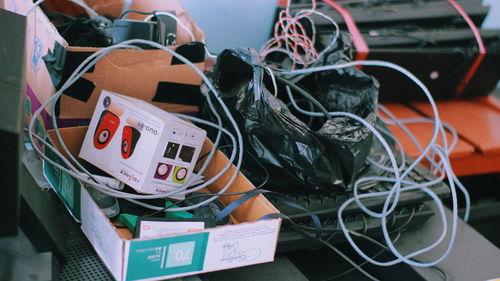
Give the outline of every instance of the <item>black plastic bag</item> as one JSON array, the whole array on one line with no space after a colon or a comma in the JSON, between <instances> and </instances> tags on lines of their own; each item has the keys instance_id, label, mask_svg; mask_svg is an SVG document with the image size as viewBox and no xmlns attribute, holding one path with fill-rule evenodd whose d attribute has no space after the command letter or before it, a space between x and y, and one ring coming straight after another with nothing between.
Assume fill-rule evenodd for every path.
<instances>
[{"instance_id":1,"label":"black plastic bag","mask_svg":"<svg viewBox=\"0 0 500 281\"><path fill-rule=\"evenodd\" d=\"M376 105L378 101L378 92L379 84L377 80L356 67L349 67L327 71L317 72L311 75L314 81L315 89L311 89L311 94L320 101L325 108L330 111L343 111L352 113L364 118L375 111ZM352 57L350 45L339 39L338 41L339 46L333 51L325 55L322 65L335 65L347 63L352 60ZM344 40L349 40L345 37Z\"/></svg>"},{"instance_id":2,"label":"black plastic bag","mask_svg":"<svg viewBox=\"0 0 500 281\"><path fill-rule=\"evenodd\" d=\"M283 102L269 93L263 84L263 78L266 73L260 65L259 55L252 49L229 49L220 54L214 68L209 72L209 76L238 123L240 129L244 135L245 150L254 155L271 176L266 188L289 193L301 193L305 191L319 192L317 191L330 192L335 188L344 186L343 177L338 158L334 151L327 149L324 142L304 123L294 116ZM243 171L251 180L263 170L250 161L246 161Z\"/></svg>"},{"instance_id":3,"label":"black plastic bag","mask_svg":"<svg viewBox=\"0 0 500 281\"><path fill-rule=\"evenodd\" d=\"M264 85L263 81L268 72L261 66L259 55L251 49L238 48L226 50L219 55L216 65L208 74L222 98L234 116L244 136L244 144L246 152L255 156L256 161L250 161L247 156L242 171L256 184L255 178L262 179L262 169L266 169L271 178L265 188L287 193L326 192L347 188L367 166L366 161L373 143L373 134L364 126L358 122L346 117L334 117L321 124L318 131L314 131L302 121L295 116L281 100L271 94ZM309 75L305 80L315 81L310 93L330 111L345 111L358 115L374 126L376 119L375 109L378 96L378 82L354 67L339 70L320 72ZM340 63L346 60L345 53L346 48L341 47L326 56L324 64ZM208 117L207 110L202 110Z\"/></svg>"},{"instance_id":4,"label":"black plastic bag","mask_svg":"<svg viewBox=\"0 0 500 281\"><path fill-rule=\"evenodd\" d=\"M334 111L349 112L362 118L372 126L376 125L376 106L378 99L378 91L379 85L376 79L355 67L350 67L333 70L317 72L310 75L303 80L310 80L309 85L313 85L310 89L311 95L317 99L330 112ZM330 148L335 150L339 156L346 184L351 184L367 166L366 161L373 143L373 135L369 129L359 122L347 117L334 117L323 124L317 134L323 137L324 141L331 144ZM345 35L337 41L337 48L325 55L322 65L335 65L347 63L352 60L351 46L347 44L349 37Z\"/></svg>"}]
</instances>

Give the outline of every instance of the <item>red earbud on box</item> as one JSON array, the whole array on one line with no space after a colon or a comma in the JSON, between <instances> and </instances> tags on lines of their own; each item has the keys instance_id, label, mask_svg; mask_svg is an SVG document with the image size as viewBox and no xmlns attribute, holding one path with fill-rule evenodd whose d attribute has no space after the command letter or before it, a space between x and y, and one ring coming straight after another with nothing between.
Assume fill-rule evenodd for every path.
<instances>
[{"instance_id":1,"label":"red earbud on box","mask_svg":"<svg viewBox=\"0 0 500 281\"><path fill-rule=\"evenodd\" d=\"M113 137L119 126L120 120L118 116L107 110L104 110L101 114L99 121L96 127L96 130L94 134L94 145L97 149L101 149L105 148Z\"/></svg>"},{"instance_id":2,"label":"red earbud on box","mask_svg":"<svg viewBox=\"0 0 500 281\"><path fill-rule=\"evenodd\" d=\"M140 133L136 128L129 126L124 126L122 133L121 152L123 158L126 159L130 157L132 155L136 145L139 139L141 134Z\"/></svg>"}]
</instances>

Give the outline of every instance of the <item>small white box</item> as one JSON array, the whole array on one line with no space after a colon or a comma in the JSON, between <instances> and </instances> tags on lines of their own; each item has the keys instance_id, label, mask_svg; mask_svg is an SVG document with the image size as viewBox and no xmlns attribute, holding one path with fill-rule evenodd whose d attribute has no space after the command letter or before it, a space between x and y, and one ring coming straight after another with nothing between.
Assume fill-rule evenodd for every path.
<instances>
[{"instance_id":1,"label":"small white box","mask_svg":"<svg viewBox=\"0 0 500 281\"><path fill-rule=\"evenodd\" d=\"M206 136L206 132L192 124L158 108L144 101L103 90L99 98L81 149L79 157L87 161L140 192L155 194L170 192L175 190L187 182L191 176Z\"/></svg>"}]
</instances>

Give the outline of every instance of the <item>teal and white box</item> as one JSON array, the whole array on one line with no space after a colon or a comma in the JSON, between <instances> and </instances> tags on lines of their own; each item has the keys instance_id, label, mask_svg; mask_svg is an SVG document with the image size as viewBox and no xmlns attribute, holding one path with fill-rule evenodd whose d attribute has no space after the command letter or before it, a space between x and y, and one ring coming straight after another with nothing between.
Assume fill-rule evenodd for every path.
<instances>
[{"instance_id":1,"label":"teal and white box","mask_svg":"<svg viewBox=\"0 0 500 281\"><path fill-rule=\"evenodd\" d=\"M261 220L217 227L197 232L154 238L144 238L128 239L121 237L116 228L101 211L89 195L86 189L82 189L82 229L99 256L116 280L122 281L135 280L161 280L245 266L273 261L280 227L281 219L275 219Z\"/></svg>"},{"instance_id":2,"label":"teal and white box","mask_svg":"<svg viewBox=\"0 0 500 281\"><path fill-rule=\"evenodd\" d=\"M238 207L231 215L232 224L193 232L147 238L132 238L131 234L124 234L127 230L115 227L94 202L86 189L82 189L81 203L82 209L82 230L103 262L116 280L122 281L135 280L161 280L269 262L273 262L281 223L279 218L260 220L263 216L279 212L265 197L260 194ZM219 171L229 161L219 150L204 174L205 178L210 178ZM239 172L234 182L229 188L227 192L240 192L254 188L252 184ZM228 170L222 177L211 184L208 188L213 193L218 192L227 183L227 177L231 174ZM221 198L227 206L238 196ZM211 145L206 145L202 153L209 151Z\"/></svg>"}]
</instances>

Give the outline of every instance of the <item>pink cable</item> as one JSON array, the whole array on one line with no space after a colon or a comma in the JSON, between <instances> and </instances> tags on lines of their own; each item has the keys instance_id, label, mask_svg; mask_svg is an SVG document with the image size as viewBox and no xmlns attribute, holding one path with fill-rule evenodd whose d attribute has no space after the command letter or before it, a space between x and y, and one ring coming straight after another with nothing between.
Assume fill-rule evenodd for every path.
<instances>
[{"instance_id":1,"label":"pink cable","mask_svg":"<svg viewBox=\"0 0 500 281\"><path fill-rule=\"evenodd\" d=\"M464 89L470 81L484 58L486 51L485 47L478 29L470 18L460 5L454 0L447 0L461 15L465 20L469 26L473 33L476 39L478 46L479 50L479 54L469 69L464 79L457 88L455 94L455 98L458 98L460 96Z\"/></svg>"},{"instance_id":2,"label":"pink cable","mask_svg":"<svg viewBox=\"0 0 500 281\"><path fill-rule=\"evenodd\" d=\"M369 49L355 22L349 12L343 8L343 7L332 0L322 0L327 4L338 11L341 15L345 22L352 37L354 45L358 54L357 55L356 60L365 60L368 55Z\"/></svg>"}]
</instances>

